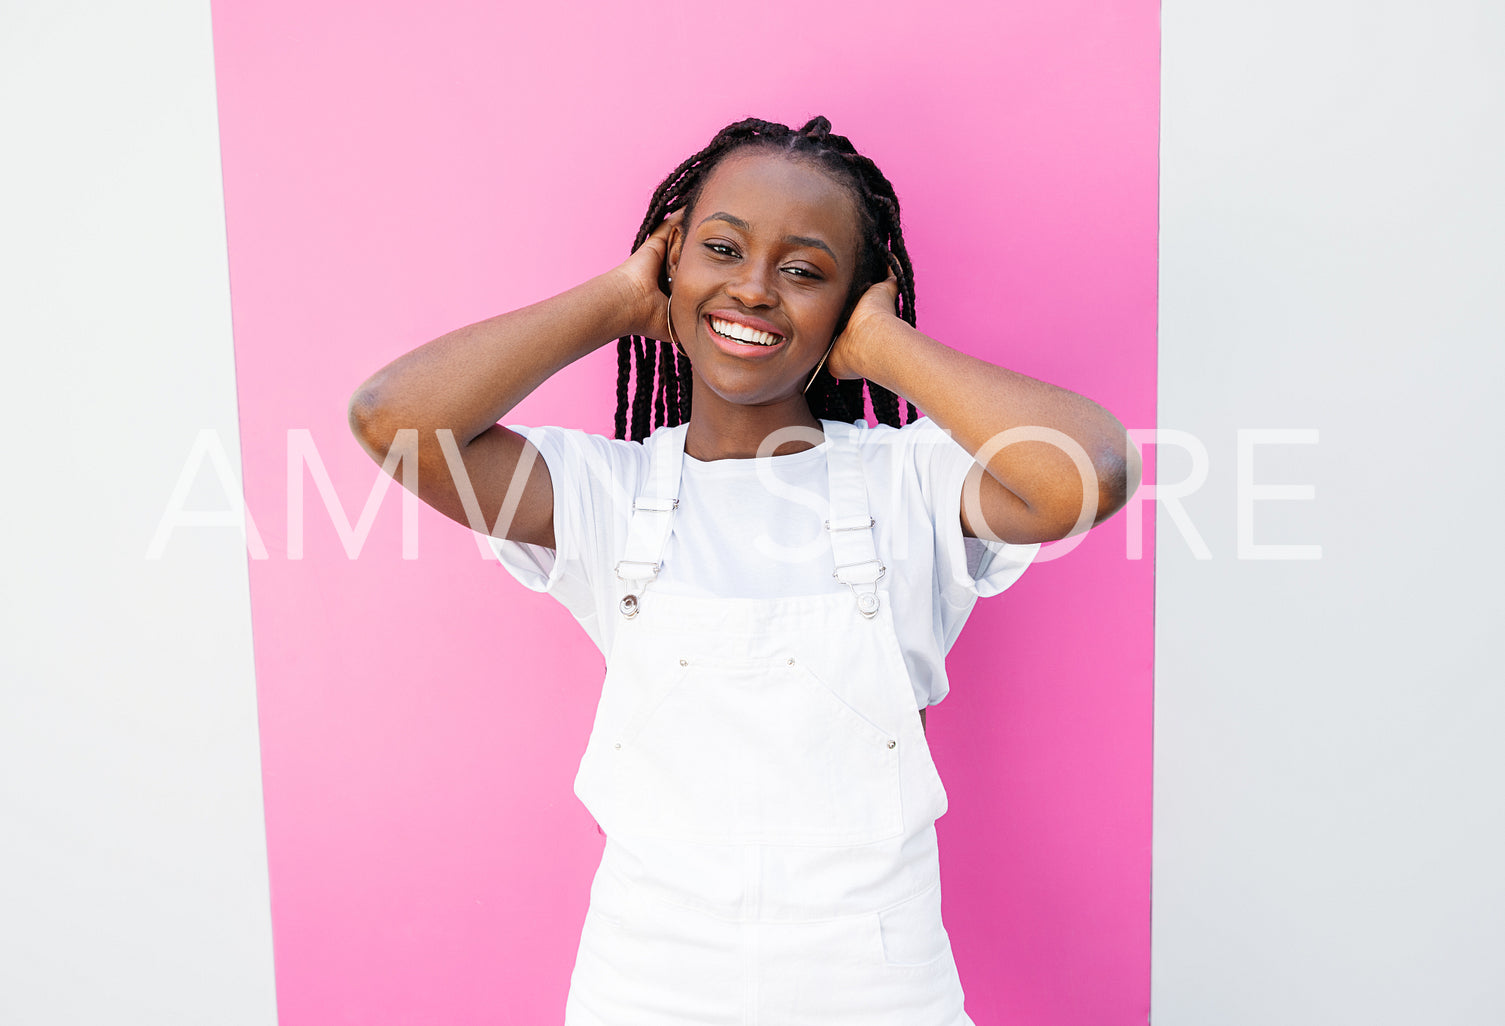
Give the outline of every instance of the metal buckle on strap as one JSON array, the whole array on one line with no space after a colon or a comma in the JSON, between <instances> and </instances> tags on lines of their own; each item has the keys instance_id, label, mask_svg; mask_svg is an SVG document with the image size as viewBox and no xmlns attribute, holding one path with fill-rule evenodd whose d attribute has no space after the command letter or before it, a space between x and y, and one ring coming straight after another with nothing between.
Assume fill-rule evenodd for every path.
<instances>
[{"instance_id":1,"label":"metal buckle on strap","mask_svg":"<svg viewBox=\"0 0 1505 1026\"><path fill-rule=\"evenodd\" d=\"M866 618L871 619L876 615L880 605L880 601L876 591L876 583L886 575L886 566L876 558L851 563L838 565L833 572L833 576L853 590L859 612ZM871 580L863 581L846 580L842 576L842 571L865 566L877 565L878 570Z\"/></svg>"},{"instance_id":2,"label":"metal buckle on strap","mask_svg":"<svg viewBox=\"0 0 1505 1026\"><path fill-rule=\"evenodd\" d=\"M675 510L679 504L679 498L672 498L667 500L657 499L648 499L634 498L633 503L634 511L669 512Z\"/></svg>"},{"instance_id":3,"label":"metal buckle on strap","mask_svg":"<svg viewBox=\"0 0 1505 1026\"><path fill-rule=\"evenodd\" d=\"M838 521L838 526L833 526L831 520L824 521L825 530L832 532L862 531L872 528L875 524L875 519L868 515L865 523L861 523L859 518L854 518L849 522Z\"/></svg>"},{"instance_id":4,"label":"metal buckle on strap","mask_svg":"<svg viewBox=\"0 0 1505 1026\"><path fill-rule=\"evenodd\" d=\"M624 581L632 580L638 581L656 578L662 564L658 562L622 560L616 564L614 571L618 579ZM647 573L623 575L622 568L627 565L643 567L648 567Z\"/></svg>"},{"instance_id":5,"label":"metal buckle on strap","mask_svg":"<svg viewBox=\"0 0 1505 1026\"><path fill-rule=\"evenodd\" d=\"M661 567L661 563L644 561L622 560L615 565L614 572L619 580L636 586L636 591L640 592L646 582L656 577ZM639 609L639 597L634 591L623 596L619 604L619 609L624 616L630 619L636 616ZM623 566L630 566L648 568L646 573L623 575Z\"/></svg>"},{"instance_id":6,"label":"metal buckle on strap","mask_svg":"<svg viewBox=\"0 0 1505 1026\"><path fill-rule=\"evenodd\" d=\"M886 573L886 567L878 558L873 558L856 562L837 565L833 571L833 577L841 581L841 571L856 567L874 564L878 565L878 572L871 582L861 582L865 583L872 583L882 579ZM852 583L843 581L843 583Z\"/></svg>"}]
</instances>

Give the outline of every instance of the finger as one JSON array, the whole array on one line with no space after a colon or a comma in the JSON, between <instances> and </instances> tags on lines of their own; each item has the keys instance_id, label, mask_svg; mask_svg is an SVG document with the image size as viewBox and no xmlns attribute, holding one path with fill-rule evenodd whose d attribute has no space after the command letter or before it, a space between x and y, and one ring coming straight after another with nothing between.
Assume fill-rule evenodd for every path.
<instances>
[{"instance_id":1,"label":"finger","mask_svg":"<svg viewBox=\"0 0 1505 1026\"><path fill-rule=\"evenodd\" d=\"M881 290L882 299L879 301L890 311L896 313L900 294L897 278L891 274L888 278L874 286L875 291Z\"/></svg>"},{"instance_id":2,"label":"finger","mask_svg":"<svg viewBox=\"0 0 1505 1026\"><path fill-rule=\"evenodd\" d=\"M898 280L891 274L887 279L873 284L871 290L876 294L884 294L891 301L895 301L899 294Z\"/></svg>"},{"instance_id":3,"label":"finger","mask_svg":"<svg viewBox=\"0 0 1505 1026\"><path fill-rule=\"evenodd\" d=\"M651 233L650 237L666 237L669 233L671 229L679 225L683 220L684 209L680 208L663 220Z\"/></svg>"}]
</instances>

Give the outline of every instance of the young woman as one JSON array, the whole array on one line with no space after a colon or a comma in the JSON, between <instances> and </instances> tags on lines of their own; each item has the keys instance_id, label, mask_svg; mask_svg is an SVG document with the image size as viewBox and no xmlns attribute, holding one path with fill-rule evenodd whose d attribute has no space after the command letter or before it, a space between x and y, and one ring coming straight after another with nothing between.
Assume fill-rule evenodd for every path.
<instances>
[{"instance_id":1,"label":"young woman","mask_svg":"<svg viewBox=\"0 0 1505 1026\"><path fill-rule=\"evenodd\" d=\"M563 601L607 656L607 676L575 789L609 838L592 890L564 1021L575 1026L741 1023L955 1026L970 1023L942 922L934 823L947 804L923 735L923 710L946 693L944 657L977 598L1009 586L1043 542L1081 531L1117 511L1138 483L1138 456L1116 418L1085 398L950 349L914 328L914 289L893 187L819 116L798 129L752 119L729 126L667 177L654 196L632 256L618 267L546 301L454 331L399 358L364 382L350 403L352 430L379 462L401 428L419 429L419 496L460 523L489 525L497 555L520 580ZM619 340L617 440L561 428L509 429L496 422L551 374L615 338ZM865 426L864 396L881 424Z\"/></svg>"}]
</instances>

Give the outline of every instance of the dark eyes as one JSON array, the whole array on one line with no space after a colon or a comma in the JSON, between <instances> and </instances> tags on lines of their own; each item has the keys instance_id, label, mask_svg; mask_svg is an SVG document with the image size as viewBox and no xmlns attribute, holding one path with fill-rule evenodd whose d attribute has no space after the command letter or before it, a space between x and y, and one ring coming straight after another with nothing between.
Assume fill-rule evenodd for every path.
<instances>
[{"instance_id":1,"label":"dark eyes","mask_svg":"<svg viewBox=\"0 0 1505 1026\"><path fill-rule=\"evenodd\" d=\"M790 265L781 269L794 277L815 281L822 280L821 274L807 267L799 265ZM734 247L724 242L706 242L705 247L720 256L729 258L733 258L739 255Z\"/></svg>"}]
</instances>

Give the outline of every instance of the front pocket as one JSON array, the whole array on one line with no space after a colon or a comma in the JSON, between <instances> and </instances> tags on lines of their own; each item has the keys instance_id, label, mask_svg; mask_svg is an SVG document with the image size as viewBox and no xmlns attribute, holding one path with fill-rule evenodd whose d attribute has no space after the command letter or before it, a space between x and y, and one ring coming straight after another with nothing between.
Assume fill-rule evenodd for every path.
<instances>
[{"instance_id":1,"label":"front pocket","mask_svg":"<svg viewBox=\"0 0 1505 1026\"><path fill-rule=\"evenodd\" d=\"M612 927L620 927L626 910L630 894L634 885L620 875L603 860L592 881L589 898L588 914L593 915Z\"/></svg>"},{"instance_id":2,"label":"front pocket","mask_svg":"<svg viewBox=\"0 0 1505 1026\"><path fill-rule=\"evenodd\" d=\"M639 709L601 754L610 769L620 828L638 834L711 843L753 843L803 845L855 845L897 836L902 830L898 741L792 661L728 665L691 663L674 687Z\"/></svg>"},{"instance_id":3,"label":"front pocket","mask_svg":"<svg viewBox=\"0 0 1505 1026\"><path fill-rule=\"evenodd\" d=\"M885 966L892 968L921 968L939 964L949 954L950 944L941 921L941 893L938 885L917 896L877 913Z\"/></svg>"}]
</instances>

